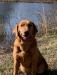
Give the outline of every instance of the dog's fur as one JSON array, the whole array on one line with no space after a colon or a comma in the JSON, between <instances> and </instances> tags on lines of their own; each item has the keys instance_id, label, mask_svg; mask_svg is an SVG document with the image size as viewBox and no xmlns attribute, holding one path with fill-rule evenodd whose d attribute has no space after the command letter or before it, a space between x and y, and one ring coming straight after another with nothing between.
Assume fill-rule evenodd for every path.
<instances>
[{"instance_id":1,"label":"dog's fur","mask_svg":"<svg viewBox=\"0 0 57 75\"><path fill-rule=\"evenodd\" d=\"M46 62L43 57L39 51L39 49L37 47L37 43L35 37L35 36L37 32L37 30L34 23L28 20L22 20L21 22L17 24L13 31L13 33L17 34L16 35L16 38L15 39L13 52L14 64L14 68L13 75L18 75L19 72L19 74L22 73L22 75L29 75L27 74L31 75L28 73L32 73L33 75L45 73L43 72L47 71L48 67Z\"/></svg>"}]
</instances>

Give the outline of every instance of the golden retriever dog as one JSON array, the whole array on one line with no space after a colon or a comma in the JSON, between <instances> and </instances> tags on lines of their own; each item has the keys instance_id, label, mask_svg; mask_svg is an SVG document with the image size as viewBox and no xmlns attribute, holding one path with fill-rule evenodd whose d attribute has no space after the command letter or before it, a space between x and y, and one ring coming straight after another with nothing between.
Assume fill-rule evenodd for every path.
<instances>
[{"instance_id":1,"label":"golden retriever dog","mask_svg":"<svg viewBox=\"0 0 57 75\"><path fill-rule=\"evenodd\" d=\"M35 37L35 36L37 32L36 26L35 25L32 21L26 20L22 20L21 22L17 24L15 28L13 29L13 33L15 33L15 37L16 37L14 42L13 53L14 64L14 68L13 75L31 75L29 74L34 75L40 75L44 74L44 71L45 73L48 69L48 66L45 60L39 51L39 49L37 47L37 43Z\"/></svg>"}]
</instances>

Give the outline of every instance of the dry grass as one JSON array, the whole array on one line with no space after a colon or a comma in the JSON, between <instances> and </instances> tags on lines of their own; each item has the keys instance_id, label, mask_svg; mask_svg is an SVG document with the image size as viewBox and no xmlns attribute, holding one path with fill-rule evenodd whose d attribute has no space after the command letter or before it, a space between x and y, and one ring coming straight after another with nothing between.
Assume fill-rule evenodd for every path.
<instances>
[{"instance_id":1,"label":"dry grass","mask_svg":"<svg viewBox=\"0 0 57 75\"><path fill-rule=\"evenodd\" d=\"M49 66L49 68L53 69L57 69L57 35L53 35L45 37L44 36L38 39L38 41L39 49L46 60Z\"/></svg>"},{"instance_id":2,"label":"dry grass","mask_svg":"<svg viewBox=\"0 0 57 75\"><path fill-rule=\"evenodd\" d=\"M46 60L48 64L50 69L53 69L55 70L53 71L50 73L48 74L50 75L57 75L57 70L56 71L55 69L57 69L57 39L57 35L48 35L47 37L43 36L44 37L36 37L37 41L38 41L38 45L39 49ZM0 49L0 75L12 75L13 69L13 63L12 56L12 52L9 52L5 50Z\"/></svg>"},{"instance_id":3,"label":"dry grass","mask_svg":"<svg viewBox=\"0 0 57 75\"><path fill-rule=\"evenodd\" d=\"M0 75L12 75L13 64L12 57L12 53L5 53L4 50L0 50Z\"/></svg>"}]
</instances>

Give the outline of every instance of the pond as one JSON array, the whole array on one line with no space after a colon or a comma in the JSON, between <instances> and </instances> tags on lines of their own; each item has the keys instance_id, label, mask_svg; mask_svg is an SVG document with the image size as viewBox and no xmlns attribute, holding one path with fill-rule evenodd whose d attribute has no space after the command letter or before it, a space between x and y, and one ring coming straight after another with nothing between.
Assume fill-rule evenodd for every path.
<instances>
[{"instance_id":1,"label":"pond","mask_svg":"<svg viewBox=\"0 0 57 75\"><path fill-rule=\"evenodd\" d=\"M54 25L57 24L57 4L55 3L48 3L50 4L46 3L0 3L0 16L3 16L1 17L0 18L0 25L3 25L2 28L3 26L3 30L2 31L6 32L6 35L9 36L11 35L12 34L12 30L16 24L17 23L21 20L24 19L28 19L33 21L37 27L37 28L40 33L41 28L40 30L41 24L46 23L48 25L52 25L50 24ZM9 39L10 37L7 38Z\"/></svg>"}]
</instances>

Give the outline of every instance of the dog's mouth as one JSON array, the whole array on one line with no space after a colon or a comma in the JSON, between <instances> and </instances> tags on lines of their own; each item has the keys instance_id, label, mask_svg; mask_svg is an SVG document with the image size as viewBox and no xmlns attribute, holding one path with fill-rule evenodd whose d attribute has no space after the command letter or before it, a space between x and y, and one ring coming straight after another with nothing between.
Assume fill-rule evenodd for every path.
<instances>
[{"instance_id":1,"label":"dog's mouth","mask_svg":"<svg viewBox=\"0 0 57 75\"><path fill-rule=\"evenodd\" d=\"M27 40L29 37L29 32L27 30L24 35L21 37L25 40Z\"/></svg>"},{"instance_id":2,"label":"dog's mouth","mask_svg":"<svg viewBox=\"0 0 57 75\"><path fill-rule=\"evenodd\" d=\"M28 38L29 37L22 36L23 40L27 40Z\"/></svg>"},{"instance_id":3,"label":"dog's mouth","mask_svg":"<svg viewBox=\"0 0 57 75\"><path fill-rule=\"evenodd\" d=\"M19 33L18 34L19 38L20 37L25 41L29 39L29 32L25 32L25 34L24 35Z\"/></svg>"},{"instance_id":4,"label":"dog's mouth","mask_svg":"<svg viewBox=\"0 0 57 75\"><path fill-rule=\"evenodd\" d=\"M23 40L25 41L29 39L29 36L22 36Z\"/></svg>"},{"instance_id":5,"label":"dog's mouth","mask_svg":"<svg viewBox=\"0 0 57 75\"><path fill-rule=\"evenodd\" d=\"M29 35L27 36L23 35L25 36L22 36L23 40L25 41L29 39Z\"/></svg>"}]
</instances>

